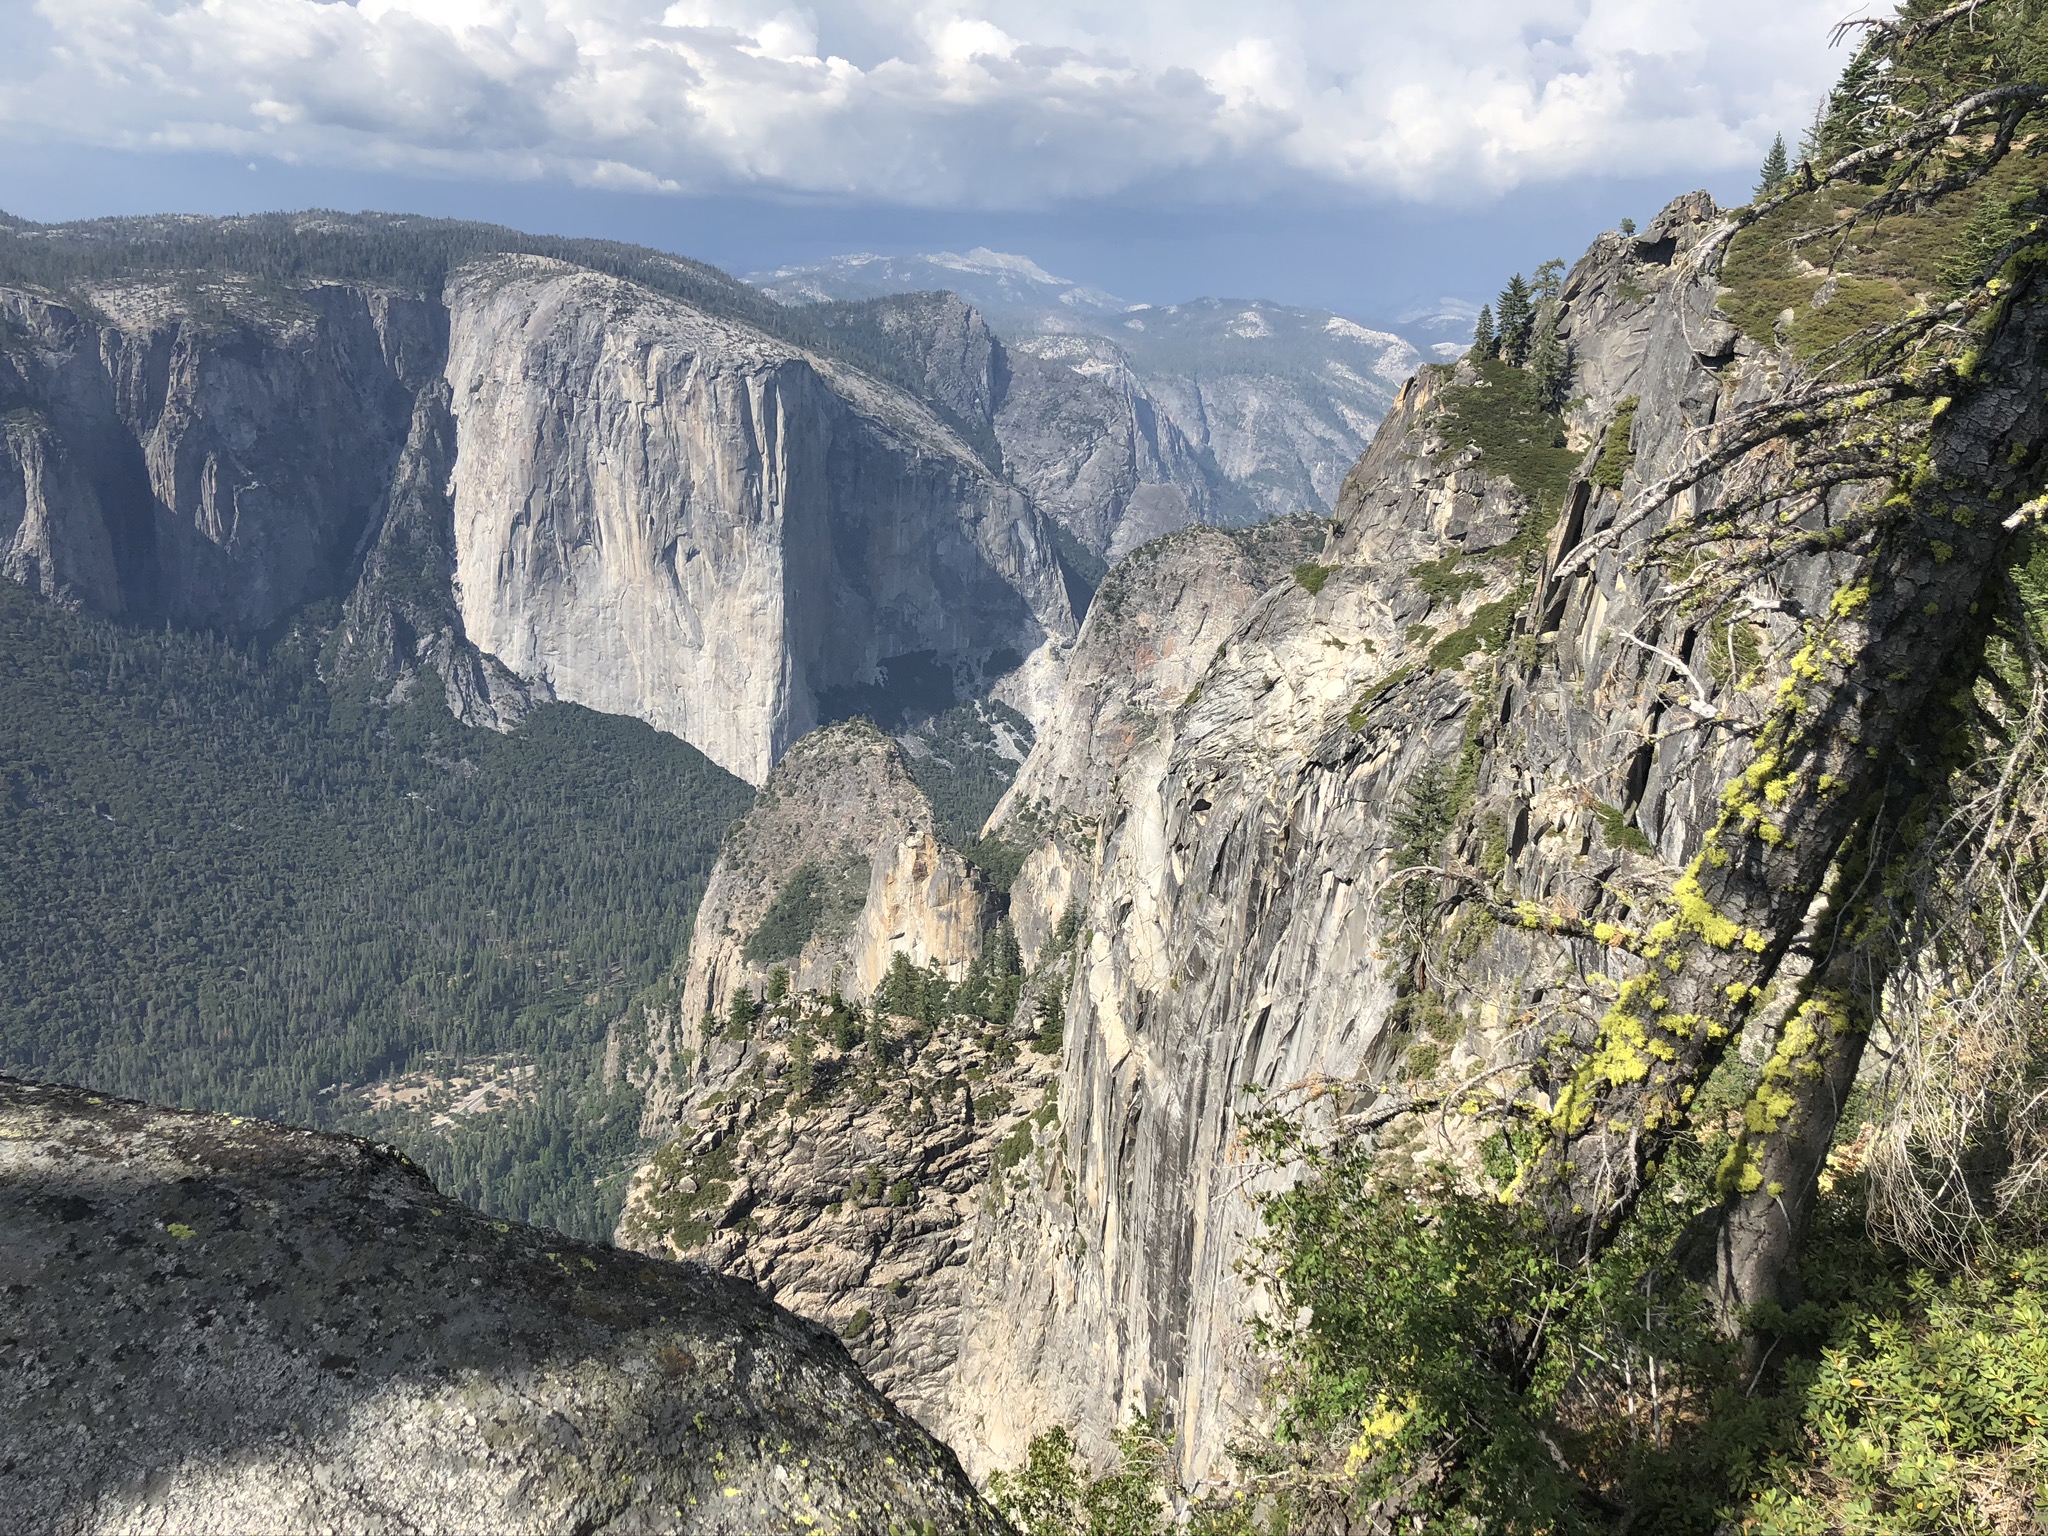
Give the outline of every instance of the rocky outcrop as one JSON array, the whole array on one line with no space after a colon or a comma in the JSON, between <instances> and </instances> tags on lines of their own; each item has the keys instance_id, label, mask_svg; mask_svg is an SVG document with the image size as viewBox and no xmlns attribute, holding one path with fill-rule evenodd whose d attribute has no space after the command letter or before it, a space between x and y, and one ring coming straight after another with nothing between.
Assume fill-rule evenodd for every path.
<instances>
[{"instance_id":1,"label":"rocky outcrop","mask_svg":"<svg viewBox=\"0 0 2048 1536\"><path fill-rule=\"evenodd\" d=\"M932 1026L901 1016L861 1015L813 994L779 1003L745 1029L721 1029L703 1044L699 1067L660 1128L668 1143L634 1175L619 1228L620 1243L645 1252L692 1259L758 1284L779 1303L838 1331L861 1368L926 1428L947 1439L961 1426L965 1406L956 1364L970 1327L966 1275L980 1230L1017 1181L1029 1180L1057 1134L1049 1088L1054 1061L1039 1042L955 1013Z\"/></svg>"},{"instance_id":2,"label":"rocky outcrop","mask_svg":"<svg viewBox=\"0 0 2048 1536\"><path fill-rule=\"evenodd\" d=\"M635 1175L620 1240L646 1251L692 1257L760 1283L786 1305L842 1329L861 1364L928 1427L988 1455L982 1379L962 1355L994 1331L1043 1327L1042 1316L985 1312L989 1306L1062 1307L1073 1298L1047 1294L993 1297L976 1276L994 1267L983 1245L1014 1243L1018 1223L1036 1219L1038 1185L1063 1177L1055 1103L1048 1096L1058 1037L1039 1035L1031 996L1064 990L1101 817L1115 812L1126 777L1157 777L1174 715L1245 612L1278 581L1298 591L1292 571L1321 546L1326 525L1308 516L1243 530L1185 529L1126 558L1104 583L1076 644L1055 724L1062 750L1038 753L991 825L1018 839L1047 834L1013 884L1009 905L1025 971L1036 974L1020 1017L998 1030L955 1015L931 1032L896 1018L879 1054L819 993L867 997L895 952L964 976L926 932L954 911L946 888L881 872L960 861L929 846L929 812L888 739L860 725L836 726L797 743L728 841L698 920L674 1042L657 1048L646 1133L668 1144ZM790 889L817 889L819 930L786 961L799 994L748 1027L728 1024L726 1007L736 984L760 991L770 957L746 961L746 945ZM798 1039L814 1088L792 1093L792 1043ZM830 873L840 860L857 867L834 898ZM857 922L850 897L869 891ZM1047 1384L1022 1384L1027 1402Z\"/></svg>"},{"instance_id":3,"label":"rocky outcrop","mask_svg":"<svg viewBox=\"0 0 2048 1536\"><path fill-rule=\"evenodd\" d=\"M899 952L918 966L935 965L956 981L977 954L994 916L989 891L956 851L938 842L931 805L906 769L898 745L866 721L854 720L817 730L793 747L769 778L754 807L729 832L698 909L684 971L681 1021L694 1032L706 1012L722 1018L740 987L761 998L772 969L787 969L793 989L866 999Z\"/></svg>"},{"instance_id":4,"label":"rocky outcrop","mask_svg":"<svg viewBox=\"0 0 2048 1536\"><path fill-rule=\"evenodd\" d=\"M0 1288L5 1291L0 1489L9 1528L23 1533L414 1531L424 1533L619 1531L730 1533L1003 1529L945 1450L877 1393L833 1338L736 1281L480 1217L452 1204L396 1154L363 1142L228 1118L175 1113L68 1089L0 1079Z\"/></svg>"},{"instance_id":5,"label":"rocky outcrop","mask_svg":"<svg viewBox=\"0 0 2048 1536\"><path fill-rule=\"evenodd\" d=\"M1103 581L1065 668L1056 705L1041 734L1044 744L1029 755L990 826L998 828L1042 808L1095 823L1106 812L1135 755L1159 737L1174 713L1195 696L1198 683L1252 601L1320 552L1328 527L1321 518L1305 515L1239 529L1192 528L1152 541L1121 561Z\"/></svg>"},{"instance_id":6,"label":"rocky outcrop","mask_svg":"<svg viewBox=\"0 0 2048 1536\"><path fill-rule=\"evenodd\" d=\"M826 719L868 705L910 657L947 672L946 696L979 685L1076 628L1049 524L916 400L754 331L596 273L532 257L505 257L466 268L451 281L449 375L457 427L456 588L467 633L518 675L545 682L556 697L645 719L690 741L722 766L758 784L790 742Z\"/></svg>"}]
</instances>

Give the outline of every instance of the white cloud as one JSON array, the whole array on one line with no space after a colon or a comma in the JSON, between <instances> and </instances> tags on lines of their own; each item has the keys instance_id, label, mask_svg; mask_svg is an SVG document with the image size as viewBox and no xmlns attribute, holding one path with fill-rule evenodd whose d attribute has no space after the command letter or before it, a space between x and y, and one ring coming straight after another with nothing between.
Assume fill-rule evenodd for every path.
<instances>
[{"instance_id":1,"label":"white cloud","mask_svg":"<svg viewBox=\"0 0 2048 1536\"><path fill-rule=\"evenodd\" d=\"M1026 206L1147 186L1224 199L1255 194L1288 177L1373 194L1453 201L1581 174L1698 176L1755 162L1773 131L1797 129L1842 61L1824 45L1841 0L1477 0L1425 6L1374 0L1121 0L832 0L809 6L758 0L35 0L49 40L0 77L0 137L214 151L483 177L564 177L584 184L710 191L745 186L916 203Z\"/></svg>"}]
</instances>

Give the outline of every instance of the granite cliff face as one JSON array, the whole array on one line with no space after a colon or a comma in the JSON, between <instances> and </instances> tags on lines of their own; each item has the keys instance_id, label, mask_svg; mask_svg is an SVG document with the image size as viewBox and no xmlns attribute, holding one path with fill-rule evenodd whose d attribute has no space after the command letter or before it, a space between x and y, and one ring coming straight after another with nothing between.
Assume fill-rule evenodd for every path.
<instances>
[{"instance_id":1,"label":"granite cliff face","mask_svg":"<svg viewBox=\"0 0 2048 1536\"><path fill-rule=\"evenodd\" d=\"M1098 1451L1130 1410L1161 1412L1192 1485L1228 1477L1228 1440L1267 1411L1249 1324L1263 1302L1242 1271L1265 1181L1241 1142L1248 1094L1336 1125L1372 1109L1390 1156L1469 1155L1476 1132L1454 1117L1395 1111L1495 1079L1543 1096L1537 1065L1547 1035L1588 1029L1619 967L1595 929L1668 892L1745 757L1745 733L1796 662L1800 616L1827 610L1849 569L1840 556L1809 552L1771 572L1741 624L1697 625L1669 601L1646 543L1741 480L1742 462L1622 529L1616 518L1795 361L1738 333L1695 256L1720 216L1696 193L1631 237L1603 236L1563 282L1559 322L1577 370L1563 421L1534 406L1527 374L1493 362L1423 370L1402 389L1324 524L1180 533L1133 553L1106 580L1070 654L1038 648L1039 736L990 830L1030 850L1008 900L1023 976L1017 1010L996 1022L853 1011L897 950L964 980L997 915L880 733L845 726L798 741L727 848L699 920L678 1006L655 1027L648 1132L670 1142L638 1175L621 1237L754 1277L840 1331L977 1473L1018 1460L1032 1435L1063 1422ZM928 410L895 417L824 363L617 291L615 279L520 258L458 273L444 417L429 398L390 437L423 509L449 432L458 445L446 557L459 574L462 631L552 611L551 630L497 640L555 686L615 688L638 709L665 687L573 637L681 624L692 531L756 633L799 633L780 574L792 556L755 528L810 514L812 492L882 475L914 510L916 475L947 477L961 520L919 511L901 526L963 530L936 557L1001 571L1015 624L1057 637L1059 608L1036 523L1000 496L978 422L1014 477L1028 455L1001 436L1017 364L952 300L899 304L896 360L924 359ZM802 722L809 653L788 641L729 752ZM728 527L632 500L681 464L723 475L716 497L683 476L662 507L741 507ZM797 989L760 1020L729 1017L731 997L784 964ZM934 642L932 666L981 667L965 606L957 639ZM545 454L559 376L582 380L558 408L588 413ZM473 450L497 477L465 511L461 461ZM841 462L796 432L861 436ZM574 472L522 479L558 451Z\"/></svg>"},{"instance_id":2,"label":"granite cliff face","mask_svg":"<svg viewBox=\"0 0 2048 1536\"><path fill-rule=\"evenodd\" d=\"M971 1466L1005 1465L1048 1423L1078 1424L1097 1448L1130 1409L1163 1411L1191 1481L1227 1476L1232 1427L1260 1419L1263 1370L1246 1325L1262 1303L1236 1268L1257 1225L1249 1194L1263 1184L1237 1142L1248 1089L1326 1120L1491 1073L1525 1073L1548 1021L1572 1018L1602 952L1498 922L1486 902L1445 897L1404 915L1396 870L1440 857L1541 913L1596 914L1661 880L1695 849L1742 745L1722 724L1774 687L1793 625L1779 613L1759 614L1753 664L1724 668L1657 597L1661 575L1629 564L1661 522L1651 519L1569 581L1549 573L1643 486L1680 464L1699 430L1768 387L1762 359L1715 310L1716 288L1685 263L1717 214L1703 194L1678 201L1634 240L1603 236L1566 281L1564 325L1579 358L1568 444L1514 460L1477 449L1469 422L1502 409L1519 376L1460 364L1411 381L1346 484L1320 557L1248 604L1150 744L1111 773L1097 772L1101 681L1078 662L997 827L1052 826L1012 898L1019 935L1042 933L1078 892L1084 903L1057 1094L1060 1140L1034 1180L978 1235L958 1378L976 1409L957 1443ZM1824 603L1841 572L1823 555L1779 573L1787 612ZM1386 1135L1419 1157L1457 1149L1468 1132L1421 1115L1394 1121ZM1406 850L1417 805L1448 805L1442 854ZM1448 977L1417 969L1416 921L1453 965Z\"/></svg>"},{"instance_id":3,"label":"granite cliff face","mask_svg":"<svg viewBox=\"0 0 2048 1536\"><path fill-rule=\"evenodd\" d=\"M479 1217L451 1203L397 1155L366 1143L243 1120L175 1113L68 1089L0 1080L0 1287L7 1296L0 1373L6 1384L0 1490L9 1528L23 1532L566 1532L1001 1531L949 1454L869 1385L831 1335L772 1305L749 1285Z\"/></svg>"},{"instance_id":4,"label":"granite cliff face","mask_svg":"<svg viewBox=\"0 0 2048 1536\"><path fill-rule=\"evenodd\" d=\"M415 400L441 369L442 321L430 298L344 283L311 283L282 296L243 279L219 278L198 289L166 281L113 283L93 289L92 313L34 292L0 289L0 573L48 596L78 601L101 611L244 631L264 628L300 604L342 589L410 431Z\"/></svg>"},{"instance_id":5,"label":"granite cliff face","mask_svg":"<svg viewBox=\"0 0 2048 1536\"><path fill-rule=\"evenodd\" d=\"M397 687L431 666L464 719L503 725L533 699L558 698L650 720L757 784L789 742L828 718L947 705L1071 640L1077 620L1051 522L950 423L950 407L859 368L748 323L746 305L661 291L662 263L641 252L649 283L540 255L478 253L474 230L307 218L275 238L310 241L331 233L450 242L446 264L431 282L288 279L183 272L107 277L98 226L77 236L84 276L0 288L0 572L49 596L113 613L252 634L321 597L345 600L336 665ZM66 232L9 230L30 270Z\"/></svg>"},{"instance_id":6,"label":"granite cliff face","mask_svg":"<svg viewBox=\"0 0 2048 1536\"><path fill-rule=\"evenodd\" d=\"M991 824L1000 826L1036 805L1094 822L1112 809L1120 783L1136 755L1157 739L1190 696L1252 602L1321 550L1328 528L1324 519L1304 515L1239 529L1191 528L1153 541L1118 564L1101 586L1064 672L1056 708L1045 724L1043 745L1028 756Z\"/></svg>"},{"instance_id":7,"label":"granite cliff face","mask_svg":"<svg viewBox=\"0 0 2048 1536\"><path fill-rule=\"evenodd\" d=\"M1697 847L1744 748L1737 730L1783 677L1800 613L1823 608L1846 568L1824 552L1787 565L1743 638L1691 627L1636 559L1660 526L1721 494L1716 478L1606 544L1585 572L1555 573L1645 486L1687 462L1704 429L1767 391L1782 360L1738 335L1691 256L1719 220L1712 202L1694 194L1632 238L1604 235L1564 282L1561 327L1578 361L1568 418L1543 416L1521 371L1468 362L1418 373L1346 481L1316 557L1281 529L1263 558L1199 531L1138 551L1103 587L1017 783L990 830L1033 847L1009 903L1024 964L1063 1000L1065 1039L1041 1134L990 1191L942 1328L966 1325L919 1401L976 1472L1018 1461L1031 1435L1066 1422L1099 1451L1128 1411L1163 1412L1190 1484L1229 1478L1229 1439L1267 1412L1249 1323L1265 1303L1240 1268L1258 1225L1250 1195L1271 1185L1240 1145L1247 1093L1331 1125L1376 1107L1390 1156L1471 1155L1473 1127L1396 1109L1493 1076L1530 1085L1545 1031L1584 1013L1604 949L1555 935L1666 887ZM1418 863L1471 875L1411 902ZM1529 924L1502 924L1501 908L1539 913Z\"/></svg>"},{"instance_id":8,"label":"granite cliff face","mask_svg":"<svg viewBox=\"0 0 2048 1536\"><path fill-rule=\"evenodd\" d=\"M1056 1010L1073 974L1075 931L1101 817L1113 812L1127 779L1157 775L1174 712L1249 605L1322 542L1324 523L1308 516L1242 530L1187 528L1125 559L1104 582L1073 651L1054 727L1062 749L1032 754L996 821L1043 839L1011 888L1020 1000L994 1023L959 1011L928 1021L877 1012L858 1023L841 999L868 999L896 953L961 982L1003 950L993 897L951 851L930 845L931 814L888 739L858 723L835 726L796 744L727 843L698 919L679 1009L652 1021L646 1135L667 1145L637 1172L620 1227L621 1242L651 1253L691 1257L762 1284L785 1305L844 1332L856 1359L903 1405L986 1472L1017 1448L991 1430L979 1367L965 1357L1008 1326L1035 1331L1045 1320L985 1309L1070 1304L1059 1296L990 1294L988 1249L1037 1219L1037 1185L1064 1165L1054 1086L1059 1049ZM811 932L781 938L795 991L748 1026L729 1024L728 1005L737 984L759 995L775 954L746 955L794 892L810 892ZM924 864L943 877L907 880L894 872ZM961 890L972 895L977 921L959 921ZM1041 1383L1025 1386L1030 1415L1042 1410Z\"/></svg>"},{"instance_id":9,"label":"granite cliff face","mask_svg":"<svg viewBox=\"0 0 2048 1536\"><path fill-rule=\"evenodd\" d=\"M645 719L690 741L721 765L757 783L789 743L826 718L835 692L853 700L883 681L891 664L924 652L974 686L1075 627L1050 529L1028 501L915 401L751 331L588 271L516 256L464 269L451 282L448 374L457 428L455 491L456 592L469 636L519 675L545 682L557 697Z\"/></svg>"}]
</instances>

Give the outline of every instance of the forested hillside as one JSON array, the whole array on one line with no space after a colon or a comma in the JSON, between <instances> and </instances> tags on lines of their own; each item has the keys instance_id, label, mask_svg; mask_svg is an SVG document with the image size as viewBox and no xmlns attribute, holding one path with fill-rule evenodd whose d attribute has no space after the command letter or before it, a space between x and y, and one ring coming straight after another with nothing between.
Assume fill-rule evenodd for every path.
<instances>
[{"instance_id":1,"label":"forested hillside","mask_svg":"<svg viewBox=\"0 0 2048 1536\"><path fill-rule=\"evenodd\" d=\"M399 1143L452 1192L492 1210L595 1236L608 1231L621 1191L591 1185L637 1147L638 1094L600 1074L607 1026L678 959L720 838L751 792L692 748L641 723L562 705L539 708L510 736L457 725L430 681L393 709L330 693L318 676L319 614L248 647L196 634L142 630L64 611L0 583L0 1069L166 1102L359 1129ZM346 1089L402 1073L431 1086L474 1071L479 1060L518 1089L496 1108L430 1127L428 1114L371 1105Z\"/></svg>"}]
</instances>

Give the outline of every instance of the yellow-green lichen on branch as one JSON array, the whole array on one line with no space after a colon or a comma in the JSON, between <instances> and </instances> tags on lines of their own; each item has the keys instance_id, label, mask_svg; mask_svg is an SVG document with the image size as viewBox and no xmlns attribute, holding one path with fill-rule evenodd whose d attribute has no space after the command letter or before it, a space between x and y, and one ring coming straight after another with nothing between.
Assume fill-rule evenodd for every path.
<instances>
[{"instance_id":1,"label":"yellow-green lichen on branch","mask_svg":"<svg viewBox=\"0 0 2048 1536\"><path fill-rule=\"evenodd\" d=\"M1819 988L1799 1005L1781 1026L1778 1041L1742 1111L1742 1127L1716 1171L1716 1188L1725 1198L1751 1193L1764 1182L1758 1152L1763 1141L1782 1130L1799 1104L1799 1090L1820 1077L1828 1048L1843 1035L1868 1029L1868 1017L1849 994L1832 988Z\"/></svg>"}]
</instances>

